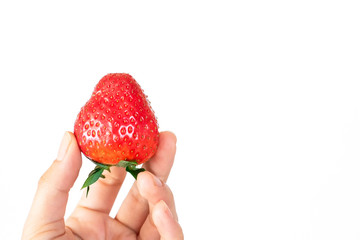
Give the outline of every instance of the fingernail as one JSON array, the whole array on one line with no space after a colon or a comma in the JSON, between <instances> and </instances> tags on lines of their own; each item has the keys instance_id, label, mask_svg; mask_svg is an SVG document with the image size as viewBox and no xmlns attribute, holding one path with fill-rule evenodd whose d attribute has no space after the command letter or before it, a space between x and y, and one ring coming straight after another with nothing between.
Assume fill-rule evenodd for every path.
<instances>
[{"instance_id":1,"label":"fingernail","mask_svg":"<svg viewBox=\"0 0 360 240\"><path fill-rule=\"evenodd\" d=\"M163 184L161 180L157 177L154 175L153 174L153 179L154 185L155 185L159 187L161 187Z\"/></svg>"},{"instance_id":2,"label":"fingernail","mask_svg":"<svg viewBox=\"0 0 360 240\"><path fill-rule=\"evenodd\" d=\"M166 203L162 200L160 200L160 202L156 204L156 209L152 214L152 219L153 223L157 226L166 226L169 221L172 221L170 220L175 218L174 217L172 213Z\"/></svg>"},{"instance_id":3,"label":"fingernail","mask_svg":"<svg viewBox=\"0 0 360 240\"><path fill-rule=\"evenodd\" d=\"M64 159L66 155L71 138L68 132L65 132L65 133L62 139L58 153L57 158L58 161L60 161Z\"/></svg>"},{"instance_id":4,"label":"fingernail","mask_svg":"<svg viewBox=\"0 0 360 240\"><path fill-rule=\"evenodd\" d=\"M161 199L160 203L162 207L163 212L168 216L168 217L173 218L173 215L170 210L166 203L162 200Z\"/></svg>"}]
</instances>

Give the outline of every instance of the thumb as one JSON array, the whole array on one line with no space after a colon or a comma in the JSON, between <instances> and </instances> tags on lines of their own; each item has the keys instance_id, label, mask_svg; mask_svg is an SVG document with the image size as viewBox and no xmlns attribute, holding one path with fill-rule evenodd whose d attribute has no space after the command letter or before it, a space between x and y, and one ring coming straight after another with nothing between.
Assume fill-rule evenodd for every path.
<instances>
[{"instance_id":1,"label":"thumb","mask_svg":"<svg viewBox=\"0 0 360 240\"><path fill-rule=\"evenodd\" d=\"M73 185L78 175L82 163L80 151L75 138L73 134L69 132L66 132L62 140L59 150L57 158L50 167L39 180L38 188L34 198L32 206L24 229L27 227L32 228L32 231L40 230L43 226L53 223L63 223L68 196L69 191Z\"/></svg>"}]
</instances>

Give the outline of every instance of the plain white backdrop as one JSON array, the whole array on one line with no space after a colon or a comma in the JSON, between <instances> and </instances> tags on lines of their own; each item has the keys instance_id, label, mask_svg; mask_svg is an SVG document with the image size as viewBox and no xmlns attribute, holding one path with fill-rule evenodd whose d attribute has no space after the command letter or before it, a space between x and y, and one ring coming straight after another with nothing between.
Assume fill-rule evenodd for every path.
<instances>
[{"instance_id":1,"label":"plain white backdrop","mask_svg":"<svg viewBox=\"0 0 360 240\"><path fill-rule=\"evenodd\" d=\"M0 1L0 8L0 140L1 158L0 239L19 239L39 178L55 159L64 131L72 131L76 115L88 99L98 80L107 73L118 72L131 73L148 95L159 121L160 130L170 130L176 133L178 140L176 160L168 183L175 195L178 214L186 239L307 239L360 239L360 7L358 1L309 1L125 1ZM81 194L80 186L94 165L84 158L80 175L71 192L66 217L70 214ZM112 211L115 214L133 181L129 176Z\"/></svg>"}]
</instances>

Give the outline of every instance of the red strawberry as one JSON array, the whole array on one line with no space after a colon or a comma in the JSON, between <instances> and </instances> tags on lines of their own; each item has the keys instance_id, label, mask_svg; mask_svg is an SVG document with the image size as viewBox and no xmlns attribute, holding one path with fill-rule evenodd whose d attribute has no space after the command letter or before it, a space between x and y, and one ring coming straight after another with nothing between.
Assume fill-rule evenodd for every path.
<instances>
[{"instance_id":1,"label":"red strawberry","mask_svg":"<svg viewBox=\"0 0 360 240\"><path fill-rule=\"evenodd\" d=\"M81 150L86 157L95 162L97 166L89 175L83 186L89 190L89 186L96 181L99 177L104 177L101 173L105 170L110 171L110 166L118 166L125 167L135 178L139 172L144 171L142 168L136 168L136 165L144 163L152 157L156 151L158 146L159 138L158 126L156 118L148 100L140 86L130 74L119 73L105 75L96 86L89 101L82 108L76 119L74 130L75 135Z\"/></svg>"}]
</instances>

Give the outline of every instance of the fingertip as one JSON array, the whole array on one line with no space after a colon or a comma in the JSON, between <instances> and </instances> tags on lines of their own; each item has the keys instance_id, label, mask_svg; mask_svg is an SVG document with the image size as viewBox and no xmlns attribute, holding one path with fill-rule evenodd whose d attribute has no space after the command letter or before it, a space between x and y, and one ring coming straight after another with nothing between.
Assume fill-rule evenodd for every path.
<instances>
[{"instance_id":1,"label":"fingertip","mask_svg":"<svg viewBox=\"0 0 360 240\"><path fill-rule=\"evenodd\" d=\"M144 172L140 172L137 177L136 184L137 184L139 188L143 186L146 182L146 180L148 177L148 171L142 171Z\"/></svg>"},{"instance_id":2,"label":"fingertip","mask_svg":"<svg viewBox=\"0 0 360 240\"><path fill-rule=\"evenodd\" d=\"M138 176L137 181L138 188L140 193L143 197L148 198L149 193L153 193L156 192L156 188L161 187L163 186L163 182L157 177L148 171L143 171L145 172L141 172Z\"/></svg>"},{"instance_id":3,"label":"fingertip","mask_svg":"<svg viewBox=\"0 0 360 240\"><path fill-rule=\"evenodd\" d=\"M176 144L177 142L177 136L175 135L176 134L170 131L165 131L160 133L160 137L169 139L172 142Z\"/></svg>"},{"instance_id":4,"label":"fingertip","mask_svg":"<svg viewBox=\"0 0 360 240\"><path fill-rule=\"evenodd\" d=\"M149 161L144 164L144 168L151 172L157 176L163 181L166 182L167 179L174 162L175 155L176 151L176 143L177 139L175 135L171 132L160 132L159 146L155 154Z\"/></svg>"},{"instance_id":5,"label":"fingertip","mask_svg":"<svg viewBox=\"0 0 360 240\"><path fill-rule=\"evenodd\" d=\"M174 220L174 218L169 208L165 202L166 201L161 200L156 204L154 205L153 212L153 218L155 225L160 225L163 221Z\"/></svg>"},{"instance_id":6,"label":"fingertip","mask_svg":"<svg viewBox=\"0 0 360 240\"><path fill-rule=\"evenodd\" d=\"M62 161L66 155L67 152L70 145L72 141L71 134L70 136L69 132L65 132L61 141L61 143L58 151L57 158L58 161Z\"/></svg>"},{"instance_id":7,"label":"fingertip","mask_svg":"<svg viewBox=\"0 0 360 240\"><path fill-rule=\"evenodd\" d=\"M80 153L80 149L78 144L77 139L73 133L69 131L66 131L64 135L70 138L70 145L77 149Z\"/></svg>"},{"instance_id":8,"label":"fingertip","mask_svg":"<svg viewBox=\"0 0 360 240\"><path fill-rule=\"evenodd\" d=\"M184 239L184 237L181 226L179 224L176 220L171 212L171 211L167 204L162 200L161 200L156 204L154 206L152 212L152 220L155 225L157 228L162 238L167 239Z\"/></svg>"},{"instance_id":9,"label":"fingertip","mask_svg":"<svg viewBox=\"0 0 360 240\"><path fill-rule=\"evenodd\" d=\"M75 136L70 132L66 131L63 136L58 152L56 160L52 164L39 180L40 184L49 182L56 187L63 190L69 190L74 183L79 173L82 163L81 157L81 153L76 140Z\"/></svg>"},{"instance_id":10,"label":"fingertip","mask_svg":"<svg viewBox=\"0 0 360 240\"><path fill-rule=\"evenodd\" d=\"M77 140L75 136L72 132L66 131L64 137L67 136L65 137L69 138L69 145L67 151L66 156L64 159L64 161L68 162L71 166L73 168L77 170L79 170L80 169L82 164L81 151L78 145Z\"/></svg>"}]
</instances>

